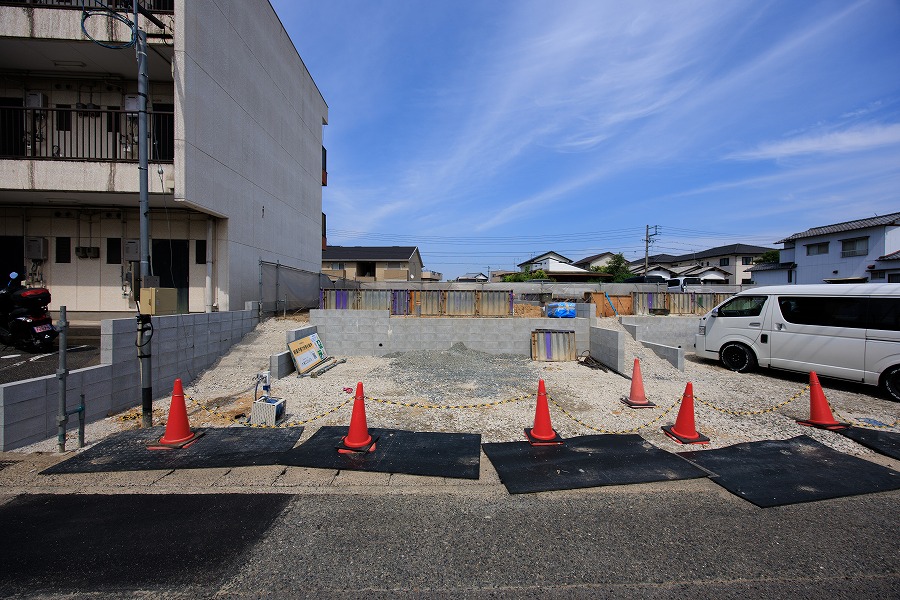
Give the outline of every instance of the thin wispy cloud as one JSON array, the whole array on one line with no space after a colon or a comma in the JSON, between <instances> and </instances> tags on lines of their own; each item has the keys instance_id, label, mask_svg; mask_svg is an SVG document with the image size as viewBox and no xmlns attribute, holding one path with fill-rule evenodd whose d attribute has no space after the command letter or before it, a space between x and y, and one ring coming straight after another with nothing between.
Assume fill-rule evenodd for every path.
<instances>
[{"instance_id":1,"label":"thin wispy cloud","mask_svg":"<svg viewBox=\"0 0 900 600\"><path fill-rule=\"evenodd\" d=\"M772 230L765 219L777 215L787 234L821 224L843 209L843 221L896 206L885 190L900 189L900 35L900 4L889 2L823 0L814 3L690 0L675 3L574 0L561 5L537 0L497 0L487 3L335 0L327 3L272 1L330 107L330 121L324 132L329 159L329 185L323 193L329 227L405 236L508 235L510 231L565 231L586 222L619 223L636 228L655 223L721 230L722 221L735 228ZM809 212L818 200L825 213Z\"/></svg>"}]
</instances>

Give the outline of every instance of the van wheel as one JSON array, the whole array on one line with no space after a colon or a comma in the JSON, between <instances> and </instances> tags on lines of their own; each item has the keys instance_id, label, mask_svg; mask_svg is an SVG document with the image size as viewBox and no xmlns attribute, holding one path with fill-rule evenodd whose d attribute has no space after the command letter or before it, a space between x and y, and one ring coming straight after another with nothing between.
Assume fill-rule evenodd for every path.
<instances>
[{"instance_id":1,"label":"van wheel","mask_svg":"<svg viewBox=\"0 0 900 600\"><path fill-rule=\"evenodd\" d=\"M884 374L882 380L882 384L890 399L900 402L900 365L889 368Z\"/></svg>"},{"instance_id":2,"label":"van wheel","mask_svg":"<svg viewBox=\"0 0 900 600\"><path fill-rule=\"evenodd\" d=\"M743 344L733 342L727 344L720 349L720 361L724 367L737 372L748 372L753 370L757 367L757 362L754 353L748 347Z\"/></svg>"}]
</instances>

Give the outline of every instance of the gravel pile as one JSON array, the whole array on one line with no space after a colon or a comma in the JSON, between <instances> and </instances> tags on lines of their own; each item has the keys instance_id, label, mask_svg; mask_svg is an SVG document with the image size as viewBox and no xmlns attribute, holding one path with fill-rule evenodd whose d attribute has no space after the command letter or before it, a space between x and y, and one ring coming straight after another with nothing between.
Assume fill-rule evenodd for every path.
<instances>
[{"instance_id":1,"label":"gravel pile","mask_svg":"<svg viewBox=\"0 0 900 600\"><path fill-rule=\"evenodd\" d=\"M322 425L348 425L357 381L364 383L368 427L429 431L481 433L483 442L522 440L524 427L532 426L538 380L545 380L553 426L564 437L601 433L638 433L663 449L677 452L686 448L669 440L660 430L660 426L674 423L687 382L693 383L696 430L712 439L707 448L716 448L742 442L807 435L840 451L870 457L871 452L838 434L800 426L794 420L810 416L806 374L766 373L737 374L689 354L683 373L626 335L625 361L639 360L646 397L658 408L634 410L619 401L630 393L630 378L573 362L556 363L536 362L521 356L495 356L457 345L445 351L401 353L380 357L353 357L317 378L290 376L273 382L271 394L286 399L288 423L305 424L304 441ZM255 394L256 374L267 369L270 355L286 350L285 331L301 327L306 317L264 320L220 361L185 387L191 427L220 426L245 421ZM862 418L896 426L900 405L883 398L875 388L824 380L824 392L837 417L859 423ZM90 444L116 431L136 427L140 421L139 408L87 426L86 438ZM154 403L154 423L165 422L172 392L155 390L160 396ZM26 451L55 451L57 442L53 439L22 449ZM599 327L625 331L615 318L599 319Z\"/></svg>"}]
</instances>

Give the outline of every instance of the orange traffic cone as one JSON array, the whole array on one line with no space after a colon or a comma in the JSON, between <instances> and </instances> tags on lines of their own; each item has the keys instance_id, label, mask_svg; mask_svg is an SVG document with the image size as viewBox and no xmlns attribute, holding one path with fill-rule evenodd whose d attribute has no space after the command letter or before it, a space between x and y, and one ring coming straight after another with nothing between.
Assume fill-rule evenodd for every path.
<instances>
[{"instance_id":1,"label":"orange traffic cone","mask_svg":"<svg viewBox=\"0 0 900 600\"><path fill-rule=\"evenodd\" d=\"M341 453L362 453L374 451L377 438L373 438L368 431L365 412L365 400L362 382L358 382L354 402L348 434L342 438L341 443L336 450Z\"/></svg>"},{"instance_id":2,"label":"orange traffic cone","mask_svg":"<svg viewBox=\"0 0 900 600\"><path fill-rule=\"evenodd\" d=\"M710 442L709 438L698 433L695 426L692 382L688 382L685 389L682 400L680 409L674 426L662 426L663 432L675 441L684 444L706 444Z\"/></svg>"},{"instance_id":3,"label":"orange traffic cone","mask_svg":"<svg viewBox=\"0 0 900 600\"><path fill-rule=\"evenodd\" d=\"M845 429L851 426L847 423L837 422L834 418L831 409L820 384L816 373L813 370L810 374L810 418L807 420L797 420L797 423L806 426L814 427L831 430L836 430Z\"/></svg>"},{"instance_id":4,"label":"orange traffic cone","mask_svg":"<svg viewBox=\"0 0 900 600\"><path fill-rule=\"evenodd\" d=\"M181 379L175 378L169 414L164 435L160 438L156 444L148 445L148 449L177 449L186 447L195 441L202 433L195 432L190 429Z\"/></svg>"},{"instance_id":5,"label":"orange traffic cone","mask_svg":"<svg viewBox=\"0 0 900 600\"><path fill-rule=\"evenodd\" d=\"M547 396L545 389L545 384L543 380L539 380L536 410L533 428L527 428L524 430L530 444L533 445L555 445L562 444L563 440L552 427L549 412Z\"/></svg>"},{"instance_id":6,"label":"orange traffic cone","mask_svg":"<svg viewBox=\"0 0 900 600\"><path fill-rule=\"evenodd\" d=\"M629 397L625 397L621 398L621 402L632 408L651 408L657 406L648 401L645 394L641 373L639 359L635 358L634 360L633 373Z\"/></svg>"}]
</instances>

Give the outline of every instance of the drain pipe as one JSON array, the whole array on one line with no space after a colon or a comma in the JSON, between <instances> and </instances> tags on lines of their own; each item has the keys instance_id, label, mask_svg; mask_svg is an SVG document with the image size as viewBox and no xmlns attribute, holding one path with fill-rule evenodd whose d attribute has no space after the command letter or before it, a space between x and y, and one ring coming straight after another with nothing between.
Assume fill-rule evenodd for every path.
<instances>
[{"instance_id":1,"label":"drain pipe","mask_svg":"<svg viewBox=\"0 0 900 600\"><path fill-rule=\"evenodd\" d=\"M207 220L206 247L206 278L205 282L206 292L206 302L205 313L211 313L214 302L212 296L213 253L213 220L210 216Z\"/></svg>"},{"instance_id":2,"label":"drain pipe","mask_svg":"<svg viewBox=\"0 0 900 600\"><path fill-rule=\"evenodd\" d=\"M66 435L66 429L69 415L78 414L79 421L78 432L78 448L84 448L85 414L84 394L80 394L81 404L70 412L67 409L66 385L68 372L67 367L67 332L69 324L66 319L66 306L61 306L57 327L59 331L59 366L57 372L57 376L59 380L58 395L59 400L58 421L58 452L65 453Z\"/></svg>"},{"instance_id":3,"label":"drain pipe","mask_svg":"<svg viewBox=\"0 0 900 600\"><path fill-rule=\"evenodd\" d=\"M66 434L66 426L68 421L66 397L66 384L68 371L66 367L67 331L68 327L68 323L66 319L66 306L60 306L60 312L57 326L59 330L59 364L57 372L58 384L58 452L65 452Z\"/></svg>"}]
</instances>

